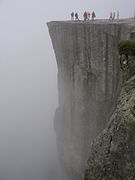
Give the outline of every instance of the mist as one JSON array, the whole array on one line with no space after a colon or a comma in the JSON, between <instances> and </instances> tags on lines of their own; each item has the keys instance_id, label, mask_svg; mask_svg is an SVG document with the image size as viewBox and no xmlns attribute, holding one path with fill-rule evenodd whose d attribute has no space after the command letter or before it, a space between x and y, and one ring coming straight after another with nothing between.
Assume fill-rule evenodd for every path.
<instances>
[{"instance_id":1,"label":"mist","mask_svg":"<svg viewBox=\"0 0 135 180\"><path fill-rule=\"evenodd\" d=\"M84 10L90 9L95 10L98 18L108 18L108 14L110 10L120 10L120 17L133 17L135 3L134 0L130 0L127 2L123 2L123 0L115 0L89 1L83 2L85 1L45 0L0 0L0 180L63 180L64 178L60 168L57 155L56 140L53 125L53 120L55 111L58 105L57 93L57 66L47 27L46 22L53 20L69 20L71 11L78 11L80 16Z\"/></svg>"}]
</instances>

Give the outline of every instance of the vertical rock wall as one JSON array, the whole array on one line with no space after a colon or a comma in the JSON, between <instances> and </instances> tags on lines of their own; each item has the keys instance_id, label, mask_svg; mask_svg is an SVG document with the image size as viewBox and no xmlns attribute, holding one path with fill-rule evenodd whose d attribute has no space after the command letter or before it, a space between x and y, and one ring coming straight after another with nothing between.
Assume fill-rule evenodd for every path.
<instances>
[{"instance_id":1,"label":"vertical rock wall","mask_svg":"<svg viewBox=\"0 0 135 180\"><path fill-rule=\"evenodd\" d=\"M56 133L59 158L65 173L70 180L82 180L84 177L84 171L89 154L90 146L92 141L105 126L115 106L116 100L119 93L120 83L120 77L117 45L119 40L125 36L125 31L120 24L91 23L67 22L48 22L49 31L55 53L58 66L58 84L59 102L59 106L56 111L54 123Z\"/></svg>"}]
</instances>

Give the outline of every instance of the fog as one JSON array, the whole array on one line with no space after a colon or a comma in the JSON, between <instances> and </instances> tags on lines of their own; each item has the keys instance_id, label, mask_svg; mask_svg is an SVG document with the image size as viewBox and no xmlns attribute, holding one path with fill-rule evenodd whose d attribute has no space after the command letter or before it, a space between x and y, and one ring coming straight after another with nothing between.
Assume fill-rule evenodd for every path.
<instances>
[{"instance_id":1,"label":"fog","mask_svg":"<svg viewBox=\"0 0 135 180\"><path fill-rule=\"evenodd\" d=\"M134 12L135 3L134 0L122 1L124 0L88 0L84 1L49 0L0 0L0 180L63 180L63 176L59 167L55 137L55 133L53 127L53 120L55 111L58 105L57 94L57 66L47 27L46 22L53 20L69 20L71 11L75 11L79 12L80 18L83 11L86 10L95 10L97 18L108 18L109 11L120 10L120 17L132 17Z\"/></svg>"}]
</instances>

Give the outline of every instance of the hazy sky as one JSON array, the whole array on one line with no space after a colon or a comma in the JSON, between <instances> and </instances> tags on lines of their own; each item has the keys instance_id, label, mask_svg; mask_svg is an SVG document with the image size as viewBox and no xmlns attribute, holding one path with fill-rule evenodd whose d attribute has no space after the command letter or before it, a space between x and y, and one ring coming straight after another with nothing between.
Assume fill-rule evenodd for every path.
<instances>
[{"instance_id":1,"label":"hazy sky","mask_svg":"<svg viewBox=\"0 0 135 180\"><path fill-rule=\"evenodd\" d=\"M70 14L73 10L79 12L80 18L83 11L86 10L95 10L97 18L108 18L109 11L120 10L120 17L132 17L135 7L135 0L78 0L80 1L74 0L25 0L0 0L0 176L2 176L2 180L53 180L53 177L48 177L54 173L55 180L62 180L55 172L56 155L55 136L53 129L53 118L55 110L57 106L57 70L56 63L46 24L46 22L53 20L65 20L70 18Z\"/></svg>"}]
</instances>

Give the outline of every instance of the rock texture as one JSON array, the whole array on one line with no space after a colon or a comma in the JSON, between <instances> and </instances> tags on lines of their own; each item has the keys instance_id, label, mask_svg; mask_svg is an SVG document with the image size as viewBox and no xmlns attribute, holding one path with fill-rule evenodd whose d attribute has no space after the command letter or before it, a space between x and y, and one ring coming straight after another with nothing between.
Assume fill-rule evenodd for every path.
<instances>
[{"instance_id":1,"label":"rock texture","mask_svg":"<svg viewBox=\"0 0 135 180\"><path fill-rule=\"evenodd\" d=\"M135 76L125 83L122 89L120 97L118 103L117 107L110 120L111 120L110 124L108 126L94 141L88 162L88 167L85 174L85 180L134 180L135 178L135 137L134 139L135 133Z\"/></svg>"},{"instance_id":2,"label":"rock texture","mask_svg":"<svg viewBox=\"0 0 135 180\"><path fill-rule=\"evenodd\" d=\"M106 127L107 122L116 106L116 102L120 91L121 83L120 69L117 45L119 40L129 38L132 27L130 21L130 25L124 22L95 21L90 23L78 22L52 22L48 23L49 31L55 53L58 66L58 82L59 106L56 111L54 123L56 134L59 157L64 171L69 180L80 180L84 179L84 172L91 147L91 143L96 136Z\"/></svg>"}]
</instances>

